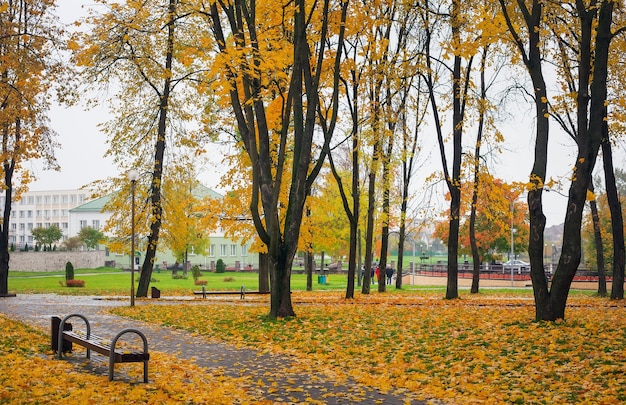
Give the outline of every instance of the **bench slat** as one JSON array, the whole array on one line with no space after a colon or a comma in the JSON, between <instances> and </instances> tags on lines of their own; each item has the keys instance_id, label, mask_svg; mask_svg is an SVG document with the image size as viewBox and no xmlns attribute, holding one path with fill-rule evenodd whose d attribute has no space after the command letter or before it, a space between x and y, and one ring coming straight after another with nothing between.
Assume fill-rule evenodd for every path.
<instances>
[{"instance_id":1,"label":"bench slat","mask_svg":"<svg viewBox=\"0 0 626 405\"><path fill-rule=\"evenodd\" d=\"M110 356L111 351L109 342L103 338L95 335L90 335L89 339L82 335L69 331L64 331L63 334L64 339L78 344L86 348L107 356ZM135 362L140 362L149 360L149 353L145 353L137 351L124 351L117 349L114 352L114 363Z\"/></svg>"}]
</instances>

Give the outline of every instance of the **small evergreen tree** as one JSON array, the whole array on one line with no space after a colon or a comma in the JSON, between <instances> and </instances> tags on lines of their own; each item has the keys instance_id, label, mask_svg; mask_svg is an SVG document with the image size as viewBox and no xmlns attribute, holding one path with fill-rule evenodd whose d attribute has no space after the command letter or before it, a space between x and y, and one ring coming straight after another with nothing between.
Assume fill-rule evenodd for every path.
<instances>
[{"instance_id":1,"label":"small evergreen tree","mask_svg":"<svg viewBox=\"0 0 626 405\"><path fill-rule=\"evenodd\" d=\"M72 263L68 261L66 264L65 272L66 274L66 280L73 280L74 278L74 269Z\"/></svg>"},{"instance_id":2,"label":"small evergreen tree","mask_svg":"<svg viewBox=\"0 0 626 405\"><path fill-rule=\"evenodd\" d=\"M192 275L195 281L199 280L198 279L201 275L201 273L198 265L194 265L191 270L192 270Z\"/></svg>"},{"instance_id":3,"label":"small evergreen tree","mask_svg":"<svg viewBox=\"0 0 626 405\"><path fill-rule=\"evenodd\" d=\"M218 259L216 263L216 273L224 273L225 271L225 264L222 259Z\"/></svg>"}]
</instances>

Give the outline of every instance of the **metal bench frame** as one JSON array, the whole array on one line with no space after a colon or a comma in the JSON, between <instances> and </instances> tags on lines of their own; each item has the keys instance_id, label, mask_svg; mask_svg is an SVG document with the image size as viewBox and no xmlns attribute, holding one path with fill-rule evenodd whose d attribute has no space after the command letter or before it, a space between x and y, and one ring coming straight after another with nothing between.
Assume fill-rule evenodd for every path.
<instances>
[{"instance_id":1,"label":"metal bench frame","mask_svg":"<svg viewBox=\"0 0 626 405\"><path fill-rule=\"evenodd\" d=\"M90 358L91 349L109 357L109 380L112 381L114 377L114 363L137 362L143 362L144 368L144 383L148 383L148 363L149 359L148 344L146 336L139 330L131 328L124 329L117 334L108 345L101 343L103 339L98 336L91 334L91 329L89 321L84 315L78 314L71 314L64 317L61 321L58 334L57 347L56 347L58 359L63 359L63 342L64 340L76 343L86 348L86 358ZM127 354L116 350L116 346L119 339L124 335L129 333L136 334L141 338L143 345L143 352L132 354ZM80 318L84 320L86 327L86 335L82 337L71 331L64 331L64 327L67 321L75 317Z\"/></svg>"}]
</instances>

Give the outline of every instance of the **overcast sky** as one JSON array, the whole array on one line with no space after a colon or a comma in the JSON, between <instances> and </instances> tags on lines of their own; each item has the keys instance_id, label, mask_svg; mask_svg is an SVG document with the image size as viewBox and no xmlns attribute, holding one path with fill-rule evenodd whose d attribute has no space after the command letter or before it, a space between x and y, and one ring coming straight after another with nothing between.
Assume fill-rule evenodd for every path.
<instances>
[{"instance_id":1,"label":"overcast sky","mask_svg":"<svg viewBox=\"0 0 626 405\"><path fill-rule=\"evenodd\" d=\"M50 116L53 128L59 135L60 148L56 153L62 171L58 172L44 171L40 164L34 163L31 167L39 180L32 184L31 190L53 190L81 188L92 181L118 175L118 169L110 159L105 159L104 155L107 148L105 135L100 132L97 125L107 120L106 106L102 106L94 110L86 111L81 104L71 108L59 106L53 108ZM534 131L533 119L525 114L519 120L515 119L501 128L506 138L506 149L497 165L496 175L508 181L527 181L533 163ZM556 125L552 125L550 143L549 176L558 177L567 175L574 161L574 150L569 139L556 131ZM565 209L566 198L556 193L544 193L545 209L549 226L563 222ZM58 14L67 24L82 15L81 4L90 4L85 0L65 0L59 2ZM208 173L201 180L209 187L220 190L218 176ZM431 161L427 166L428 171L434 170L440 163L437 149L433 149L430 157ZM528 109L528 105L520 108Z\"/></svg>"}]
</instances>

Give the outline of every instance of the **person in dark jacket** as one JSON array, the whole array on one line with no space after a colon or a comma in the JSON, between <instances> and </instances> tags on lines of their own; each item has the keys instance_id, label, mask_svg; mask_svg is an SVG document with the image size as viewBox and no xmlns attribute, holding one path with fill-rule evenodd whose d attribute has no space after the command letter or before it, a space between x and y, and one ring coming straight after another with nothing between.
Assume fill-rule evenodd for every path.
<instances>
[{"instance_id":1,"label":"person in dark jacket","mask_svg":"<svg viewBox=\"0 0 626 405\"><path fill-rule=\"evenodd\" d=\"M390 266L387 266L386 271L386 284L391 285L392 283L392 278L394 273L394 269Z\"/></svg>"}]
</instances>

